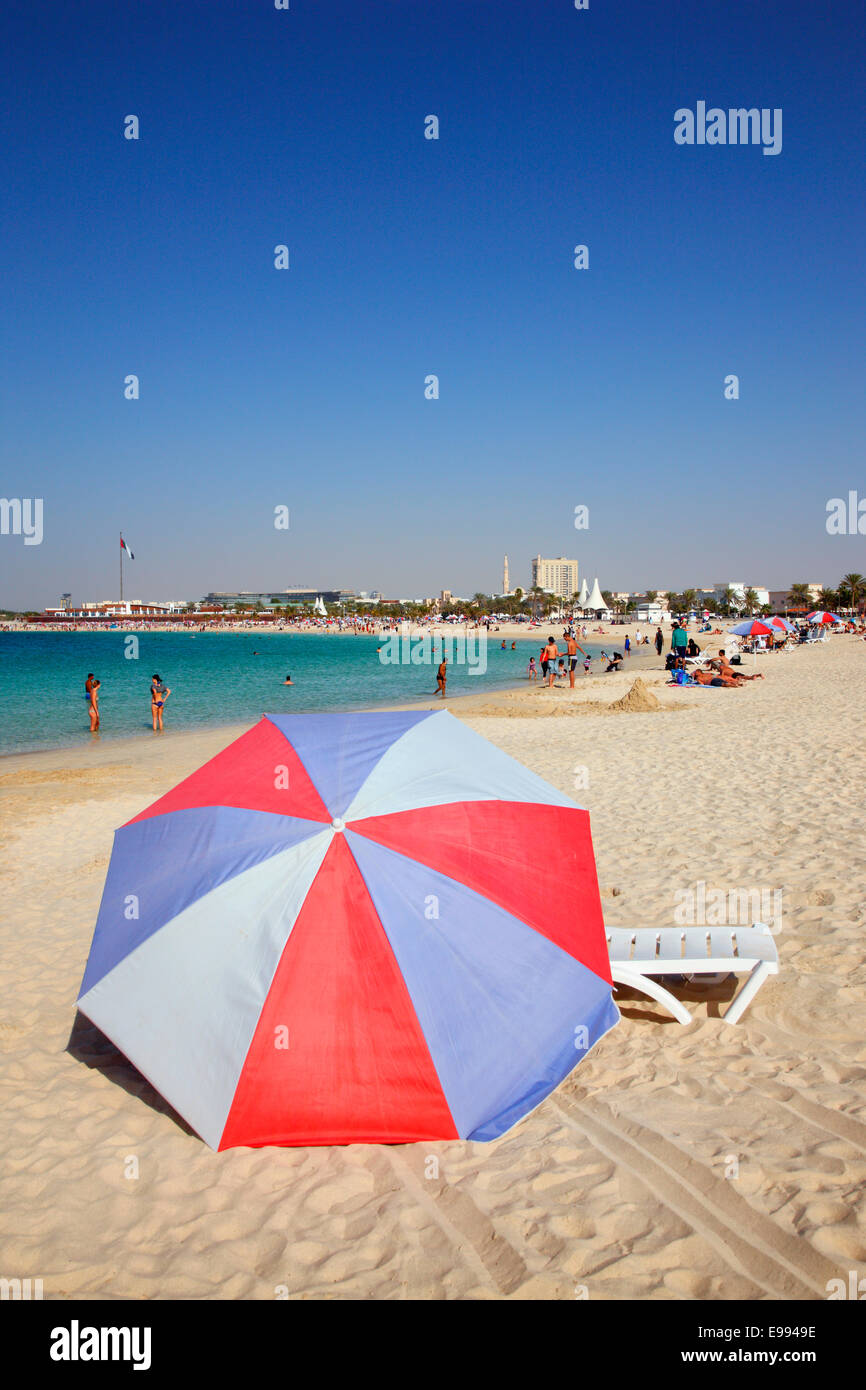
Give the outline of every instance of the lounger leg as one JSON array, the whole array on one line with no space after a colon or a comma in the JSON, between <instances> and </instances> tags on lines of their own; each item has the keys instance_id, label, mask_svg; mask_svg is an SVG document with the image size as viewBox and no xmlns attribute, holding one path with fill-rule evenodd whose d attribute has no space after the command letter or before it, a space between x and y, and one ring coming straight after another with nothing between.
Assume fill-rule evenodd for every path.
<instances>
[{"instance_id":1,"label":"lounger leg","mask_svg":"<svg viewBox=\"0 0 866 1390\"><path fill-rule=\"evenodd\" d=\"M723 1021L732 1024L736 1024L744 1011L758 991L770 972L769 963L765 961L761 961L754 967L748 978L734 998L722 1016Z\"/></svg>"},{"instance_id":2,"label":"lounger leg","mask_svg":"<svg viewBox=\"0 0 866 1390\"><path fill-rule=\"evenodd\" d=\"M637 972L632 973L617 969L612 962L612 977L615 983L632 988L653 998L664 1005L684 1027L693 1021L691 1015L684 1005L654 978Z\"/></svg>"}]
</instances>

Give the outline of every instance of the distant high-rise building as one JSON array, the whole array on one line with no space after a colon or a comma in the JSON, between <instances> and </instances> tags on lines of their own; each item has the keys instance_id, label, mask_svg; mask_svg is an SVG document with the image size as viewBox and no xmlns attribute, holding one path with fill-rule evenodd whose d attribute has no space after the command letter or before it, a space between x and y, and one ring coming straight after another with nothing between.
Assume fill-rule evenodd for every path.
<instances>
[{"instance_id":1,"label":"distant high-rise building","mask_svg":"<svg viewBox=\"0 0 866 1390\"><path fill-rule=\"evenodd\" d=\"M506 553L504 557L503 574L503 594L507 596L510 592L509 569L508 557Z\"/></svg>"},{"instance_id":2,"label":"distant high-rise building","mask_svg":"<svg viewBox=\"0 0 866 1390\"><path fill-rule=\"evenodd\" d=\"M531 561L532 579L532 586L541 588L562 598L569 599L579 589L578 562L564 557L548 558L538 555Z\"/></svg>"}]
</instances>

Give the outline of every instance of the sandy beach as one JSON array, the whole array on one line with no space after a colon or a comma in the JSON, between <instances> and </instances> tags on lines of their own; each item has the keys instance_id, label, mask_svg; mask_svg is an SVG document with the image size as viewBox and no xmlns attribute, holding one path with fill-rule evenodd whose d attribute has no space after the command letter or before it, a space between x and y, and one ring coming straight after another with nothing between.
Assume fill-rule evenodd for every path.
<instances>
[{"instance_id":1,"label":"sandy beach","mask_svg":"<svg viewBox=\"0 0 866 1390\"><path fill-rule=\"evenodd\" d=\"M866 979L865 645L851 636L758 659L765 678L736 689L672 689L654 659L639 668L653 709L609 708L631 690L638 668L549 691L533 687L452 702L452 712L589 809L607 923L628 926L672 926L677 892L697 885L781 892L780 975L769 980L736 1028L718 1019L733 984L682 992L695 1020L684 1029L655 1002L619 991L622 1021L538 1110L496 1142L212 1152L74 1007L116 829L244 731L237 727L8 757L0 765L0 851L7 906L0 929L2 1087L0 1252L3 1275L43 1278L45 1299L322 1299L823 1299L829 1280L866 1275ZM557 866L538 864L540 884Z\"/></svg>"}]
</instances>

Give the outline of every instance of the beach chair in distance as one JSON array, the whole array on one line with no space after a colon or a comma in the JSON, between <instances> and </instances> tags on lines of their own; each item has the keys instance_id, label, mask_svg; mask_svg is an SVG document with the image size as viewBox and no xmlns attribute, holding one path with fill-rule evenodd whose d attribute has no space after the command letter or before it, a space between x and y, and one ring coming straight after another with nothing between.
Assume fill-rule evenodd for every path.
<instances>
[{"instance_id":1,"label":"beach chair in distance","mask_svg":"<svg viewBox=\"0 0 866 1390\"><path fill-rule=\"evenodd\" d=\"M607 927L606 932L613 981L648 995L664 1005L682 1025L693 1022L690 1012L656 977L674 975L710 975L748 972L748 977L721 1016L726 1023L735 1024L769 975L779 973L778 955L774 938L768 926L759 922L749 927L699 927L639 928Z\"/></svg>"}]
</instances>

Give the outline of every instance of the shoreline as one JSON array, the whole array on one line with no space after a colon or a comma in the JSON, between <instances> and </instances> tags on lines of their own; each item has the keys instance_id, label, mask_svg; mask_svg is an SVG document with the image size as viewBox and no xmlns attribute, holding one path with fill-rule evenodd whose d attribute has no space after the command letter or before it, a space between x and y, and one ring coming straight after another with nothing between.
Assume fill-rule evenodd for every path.
<instances>
[{"instance_id":1,"label":"shoreline","mask_svg":"<svg viewBox=\"0 0 866 1390\"><path fill-rule=\"evenodd\" d=\"M115 734L105 728L96 739L86 727L75 728L57 741L35 743L25 748L6 748L0 743L0 766L5 766L8 759L40 753L75 749L84 750L107 743L115 747L128 741L134 743L153 738L153 730L144 718L136 732L126 729ZM525 672L519 675L495 677L477 676L484 688L477 690L471 689L448 695L445 704L476 702L470 708L536 688L542 680L530 682ZM367 701L359 699L341 701L335 698L333 703L323 708L301 709L297 713L362 712L439 707L442 702L428 692L409 699L404 693L391 700L377 698ZM249 728L255 721L255 716L245 723L240 716L215 719L177 727L167 726L165 734L219 733L222 729ZM660 665L653 646L644 646L625 659L625 669L641 672ZM576 676L576 691L599 679L611 679L595 673L587 677L579 666ZM535 632L523 639L532 644L536 658L542 641ZM599 635L585 638L588 647L601 646ZM454 639L462 635L449 628L442 636ZM554 694L567 692L567 688L554 686ZM303 691L303 685L296 682L292 691ZM273 708L261 709L259 713L278 712ZM561 637L556 638L561 650L563 646ZM433 681L433 668L431 664L429 677ZM292 696L300 703L304 697ZM372 639L372 633L363 635ZM389 633L381 641L387 641ZM496 639L509 641L517 639Z\"/></svg>"},{"instance_id":2,"label":"shoreline","mask_svg":"<svg viewBox=\"0 0 866 1390\"><path fill-rule=\"evenodd\" d=\"M253 726L256 720L225 719L217 722L183 727L168 727L156 736L151 727L143 723L139 733L102 734L95 739L86 728L64 741L24 749L0 750L0 769L9 769L12 760L73 753L85 756L105 747L122 753L128 744L130 750L155 740L202 737L215 738L225 733L229 742ZM366 704L352 703L342 704L329 710L302 711L297 713L365 713L457 707L463 714L470 715L497 700L506 701L537 696L548 698L546 686L542 695L541 679L531 683L525 675L506 682L491 683L483 690L448 695L444 701L433 695L423 695L411 701L399 698L392 701ZM632 683L636 675L649 674L652 669L642 656L628 658L631 664L619 673L587 675L577 674L574 693L568 687L554 686L548 695L553 701L561 697L570 702L581 703L581 692L592 688L596 697L603 682L611 692L613 700L623 695L623 680L632 673L627 685ZM660 665L654 668L656 675L663 675ZM261 710L259 717L277 710ZM520 706L515 706L514 715L521 713Z\"/></svg>"}]
</instances>

